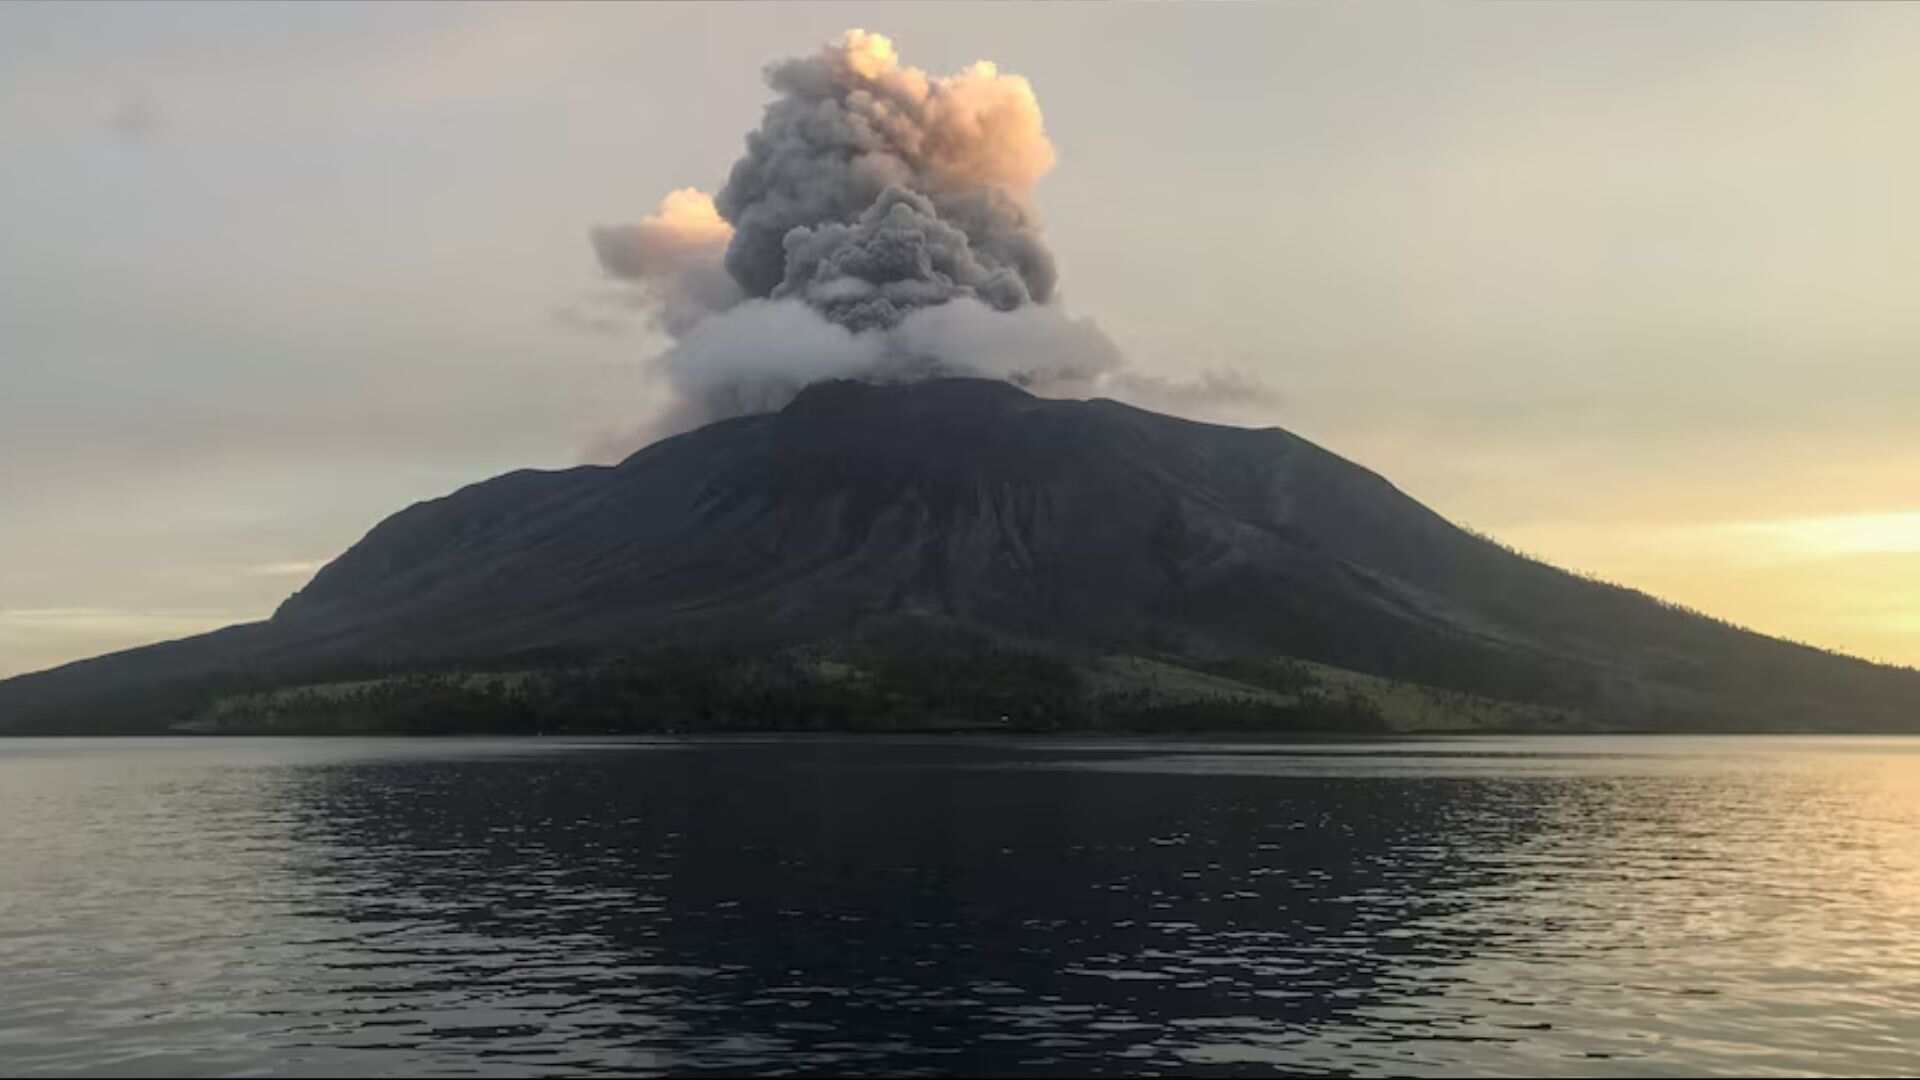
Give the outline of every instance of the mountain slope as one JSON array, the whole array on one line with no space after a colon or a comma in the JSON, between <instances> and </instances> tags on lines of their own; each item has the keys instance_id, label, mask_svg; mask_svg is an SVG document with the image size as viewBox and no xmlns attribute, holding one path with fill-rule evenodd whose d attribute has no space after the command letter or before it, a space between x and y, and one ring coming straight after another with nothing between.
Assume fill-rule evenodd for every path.
<instances>
[{"instance_id":1,"label":"mountain slope","mask_svg":"<svg viewBox=\"0 0 1920 1080\"><path fill-rule=\"evenodd\" d=\"M1106 401L1045 401L1003 382L955 379L886 387L849 382L814 385L782 412L727 421L650 446L618 466L509 474L397 513L327 567L266 622L0 682L0 720L84 709L133 694L145 704L236 673L271 682L370 665L422 666L514 656L603 654L677 644L758 648L875 634L918 622L967 628L1042 648L1218 659L1290 655L1382 676L1519 700L1576 706L1612 725L1894 728L1919 720L1920 676L1758 636L1521 558L1447 523L1376 475L1279 429L1251 430L1194 423Z\"/></svg>"}]
</instances>

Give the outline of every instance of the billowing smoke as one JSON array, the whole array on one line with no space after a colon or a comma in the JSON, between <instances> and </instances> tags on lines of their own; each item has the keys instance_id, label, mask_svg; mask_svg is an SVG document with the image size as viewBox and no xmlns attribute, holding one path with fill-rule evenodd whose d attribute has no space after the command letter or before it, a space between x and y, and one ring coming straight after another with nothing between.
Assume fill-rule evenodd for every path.
<instances>
[{"instance_id":1,"label":"billowing smoke","mask_svg":"<svg viewBox=\"0 0 1920 1080\"><path fill-rule=\"evenodd\" d=\"M955 373L1005 378L1044 393L1089 394L1108 384L1124 362L1117 348L1091 321L1070 318L1056 302L1057 271L1029 197L1056 159L1032 87L985 61L941 78L900 63L891 40L853 29L811 56L774 63L765 75L776 96L717 196L679 189L639 223L592 229L593 247L606 273L633 286L655 325L674 341L653 363L674 394L674 403L641 433L654 438L726 416L777 409L808 383L837 376L899 381Z\"/></svg>"},{"instance_id":2,"label":"billowing smoke","mask_svg":"<svg viewBox=\"0 0 1920 1080\"><path fill-rule=\"evenodd\" d=\"M772 290L773 297L797 297L833 321L857 330L895 326L911 312L962 298L979 299L999 311L1011 311L1037 299L1021 271L974 247L966 230L945 221L931 200L901 187L889 187L850 225L795 226L785 237L785 275ZM737 233L729 250L729 267L746 260L734 258L743 248L744 233ZM1047 255L1045 285L1051 289L1051 260Z\"/></svg>"},{"instance_id":3,"label":"billowing smoke","mask_svg":"<svg viewBox=\"0 0 1920 1080\"><path fill-rule=\"evenodd\" d=\"M831 313L843 313L860 325L893 325L909 310L971 294L1002 310L1051 299L1057 272L1026 200L1056 159L1029 82L982 62L945 79L900 64L890 40L856 29L811 57L777 63L767 70L768 83L778 94L714 202L736 231L726 253L726 268L751 296L828 297Z\"/></svg>"},{"instance_id":4,"label":"billowing smoke","mask_svg":"<svg viewBox=\"0 0 1920 1080\"><path fill-rule=\"evenodd\" d=\"M676 190L662 199L656 211L636 224L597 227L591 231L592 244L603 268L612 276L638 284L659 328L678 338L704 318L737 304L744 295L720 262L734 231L717 213L712 198L692 188Z\"/></svg>"}]
</instances>

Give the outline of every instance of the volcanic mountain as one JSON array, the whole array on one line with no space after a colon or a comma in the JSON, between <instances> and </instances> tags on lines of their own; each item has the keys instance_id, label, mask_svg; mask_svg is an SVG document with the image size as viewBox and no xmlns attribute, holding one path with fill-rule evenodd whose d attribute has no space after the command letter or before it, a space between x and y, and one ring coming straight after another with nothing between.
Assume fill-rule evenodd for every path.
<instances>
[{"instance_id":1,"label":"volcanic mountain","mask_svg":"<svg viewBox=\"0 0 1920 1080\"><path fill-rule=\"evenodd\" d=\"M779 412L723 421L646 447L617 466L512 472L394 514L320 572L268 620L0 681L0 725L142 726L133 718L222 686L289 686L364 671L503 670L676 648L692 654L888 646L929 628L973 636L1015 653L1057 657L1084 670L1121 655L1188 672L1287 658L1446 692L1555 707L1595 728L1896 729L1920 720L1920 672L1884 667L1743 631L1641 594L1553 569L1452 525L1373 473L1280 429L1244 429L1186 421L1111 401L1043 400L1003 381L947 379L908 384L816 383Z\"/></svg>"}]
</instances>

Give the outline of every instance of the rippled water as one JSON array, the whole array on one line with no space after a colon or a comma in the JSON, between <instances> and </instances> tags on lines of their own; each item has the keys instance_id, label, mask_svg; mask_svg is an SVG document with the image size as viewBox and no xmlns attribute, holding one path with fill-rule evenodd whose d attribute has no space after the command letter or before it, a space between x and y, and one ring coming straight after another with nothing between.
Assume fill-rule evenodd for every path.
<instances>
[{"instance_id":1,"label":"rippled water","mask_svg":"<svg viewBox=\"0 0 1920 1080\"><path fill-rule=\"evenodd\" d=\"M1888 1074L1920 1072L1920 740L1546 738L1291 746L1179 743L821 739L749 741L11 740L0 751L0 1073L847 1072L1001 1074L1270 1073Z\"/></svg>"}]
</instances>

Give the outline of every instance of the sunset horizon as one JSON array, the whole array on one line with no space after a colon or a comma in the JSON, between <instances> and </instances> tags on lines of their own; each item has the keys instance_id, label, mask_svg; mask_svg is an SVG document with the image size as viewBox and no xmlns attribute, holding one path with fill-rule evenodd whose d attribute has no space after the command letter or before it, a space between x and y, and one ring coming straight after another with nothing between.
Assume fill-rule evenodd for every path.
<instances>
[{"instance_id":1,"label":"sunset horizon","mask_svg":"<svg viewBox=\"0 0 1920 1080\"><path fill-rule=\"evenodd\" d=\"M987 4L0 0L0 942L0 1074L31 1076L1920 1076L1920 363L1920 141L1920 5L1877 2Z\"/></svg>"},{"instance_id":2,"label":"sunset horizon","mask_svg":"<svg viewBox=\"0 0 1920 1080\"><path fill-rule=\"evenodd\" d=\"M1024 177L1059 264L1062 308L1114 350L1111 369L1061 396L1112 396L1198 419L1291 430L1377 471L1440 513L1534 556L1772 635L1893 664L1920 664L1920 509L1910 489L1920 436L1899 405L1912 396L1911 215L1894 199L1920 167L1907 143L1873 127L1871 103L1911 96L1913 21L1880 6L1667 9L1658 21L1603 7L1475 8L1020 11L1018 33L996 31L993 13L843 8L631 9L248 8L93 9L125 33L75 34L85 11L21 5L8 10L15 52L0 118L16 154L5 299L13 385L4 412L10 522L0 549L0 677L269 615L282 599L392 510L517 467L555 468L622 455L672 403L653 359L672 343L588 230L644 220L665 194L716 190L768 96L751 62L697 72L700 40L759 57L797 54L865 24L895 63L942 77L986 59L1026 91L1047 160ZM1103 23L1101 63L1049 48L1089 19ZM671 108L622 109L672 86L699 89L700 119ZM1831 92L1781 98L1779 73ZM282 24L310 42L294 54L268 29ZM1539 47L1491 51L1490 29ZM54 210L84 191L84 216ZM1311 74L1313 97L1281 93ZM1115 85L1104 61L1141 76ZM1638 78L1597 83L1610 64Z\"/></svg>"}]
</instances>

